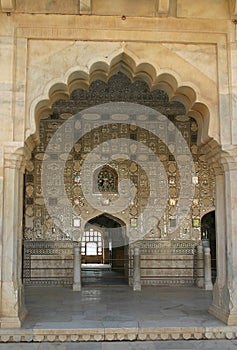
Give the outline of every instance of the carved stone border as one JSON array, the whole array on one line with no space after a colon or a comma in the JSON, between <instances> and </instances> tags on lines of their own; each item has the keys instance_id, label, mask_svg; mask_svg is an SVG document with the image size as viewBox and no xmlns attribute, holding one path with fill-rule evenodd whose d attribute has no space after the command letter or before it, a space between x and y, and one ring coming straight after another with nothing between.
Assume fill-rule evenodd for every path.
<instances>
[{"instance_id":1,"label":"carved stone border","mask_svg":"<svg viewBox=\"0 0 237 350\"><path fill-rule=\"evenodd\" d=\"M22 342L76 342L99 341L132 341L137 340L141 341L168 340L204 340L237 339L237 326L223 326L219 327L209 327L169 328L141 328L137 327L127 328L104 328L82 329L55 329L51 330L49 329L16 329L0 330L0 343L13 342L17 343Z\"/></svg>"}]
</instances>

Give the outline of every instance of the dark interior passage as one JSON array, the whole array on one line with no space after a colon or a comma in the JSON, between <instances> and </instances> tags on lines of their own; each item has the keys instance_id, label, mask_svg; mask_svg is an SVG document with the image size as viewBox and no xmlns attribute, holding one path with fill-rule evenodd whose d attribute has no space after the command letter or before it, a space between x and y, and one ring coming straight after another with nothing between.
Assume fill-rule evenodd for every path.
<instances>
[{"instance_id":1,"label":"dark interior passage","mask_svg":"<svg viewBox=\"0 0 237 350\"><path fill-rule=\"evenodd\" d=\"M82 285L89 285L93 284L100 285L113 285L128 284L128 248L124 222L107 214L103 214L90 220L85 227L85 231L84 238L82 242Z\"/></svg>"},{"instance_id":2,"label":"dark interior passage","mask_svg":"<svg viewBox=\"0 0 237 350\"><path fill-rule=\"evenodd\" d=\"M213 282L215 282L216 276L216 241L215 222L215 211L211 211L202 217L201 225L202 227L203 238L207 238L209 240L211 255L212 278Z\"/></svg>"}]
</instances>

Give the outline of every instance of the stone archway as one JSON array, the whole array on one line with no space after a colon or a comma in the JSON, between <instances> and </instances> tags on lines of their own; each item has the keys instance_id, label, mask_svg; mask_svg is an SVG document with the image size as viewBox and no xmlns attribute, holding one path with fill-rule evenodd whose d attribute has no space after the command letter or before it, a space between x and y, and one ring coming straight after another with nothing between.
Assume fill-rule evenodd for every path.
<instances>
[{"instance_id":1,"label":"stone archway","mask_svg":"<svg viewBox=\"0 0 237 350\"><path fill-rule=\"evenodd\" d=\"M134 81L129 79L127 75L121 72L118 72L110 77L107 83L106 83L101 80L95 80L92 82L88 91L84 89L79 89L72 91L69 102L59 97L59 100L55 100L52 106L51 113L51 117L50 125L47 129L50 135L50 129L54 128L61 115L63 120L69 114L74 114L84 107L86 103L93 106L98 100L101 102L122 100L123 101L130 101L137 102L138 99L143 104L154 107L159 111L161 110L164 114L174 119L173 121L178 125L180 122L181 128L183 123L189 122L194 124L188 126L192 135L192 144L194 146L194 154L197 141L201 136L197 134L198 128L198 123L192 118L186 115L185 100L182 104L179 99L173 99L170 101L168 94L154 86L152 92L150 89L148 83L140 79ZM152 240L152 237L159 238L165 238L167 235L167 227L175 227L178 220L173 217L167 220L163 219L163 228L159 228L160 222L155 214L151 219L155 226L153 230L148 234L147 238ZM191 228L191 219L189 219L182 228L182 232L180 237L190 239L192 238L195 230L195 241L199 235L200 225L196 227ZM170 190L173 194L169 201L169 205L175 207L176 203L175 192L176 192L175 185L176 183L175 176L171 176L172 170L169 177ZM133 204L131 207L131 217L128 217L128 221L130 221L133 228L137 227L136 209ZM81 144L77 144L71 158L77 160L79 154L84 159L85 152L80 151L82 146ZM166 152L166 147L163 142L160 146L162 152L167 154L165 158L169 158L168 162L174 161L172 154ZM92 136L93 142L98 140L99 134L108 132L106 127L106 130L97 129ZM152 152L156 152L156 141L150 142L154 138L151 134L151 140L148 142ZM136 169L135 165L128 161L123 166L126 168ZM83 205L83 202L73 196L73 200L76 205ZM132 127L132 139L137 140L137 134ZM31 235L31 231L30 227L27 233L27 239L35 239ZM142 181L145 185L147 181L145 174L141 173ZM41 151L41 153L37 151L34 157L36 159L43 156ZM135 155L137 146L133 144L132 156L134 157ZM89 141L85 141L87 154L90 147ZM80 174L74 174L76 181L80 181ZM88 208L82 211L85 211L91 216L90 212L94 208ZM57 175L55 172L54 176L48 176L48 178L53 178L55 183ZM105 198L104 204L109 203L112 198ZM188 274L186 277L187 283L193 283L192 278L188 280ZM47 122L46 111L42 121ZM57 198L52 199L52 203L56 205ZM113 122L114 131L119 127ZM141 137L143 132L140 127L138 131ZM189 132L183 130L184 133L188 138ZM140 114L144 110L140 106ZM150 110L151 115L150 116L153 120L152 110ZM126 130L130 125L124 125ZM161 282L164 283L169 283L169 280ZM162 128L166 128L166 126L161 124ZM51 233L49 230L48 237L50 237ZM123 114L127 112L123 108ZM81 122L78 119L78 127ZM118 170L121 164L119 166L115 164ZM184 89L185 92L189 91L188 89ZM56 231L57 235L62 234ZM77 171L79 172L78 164L77 166ZM96 112L96 106L93 111ZM40 220L42 219L42 215L40 215ZM177 275L175 281L177 284ZM132 175L135 180L136 176ZM111 128L111 136L113 132ZM41 210L42 214L45 210ZM89 120L87 115L86 120ZM209 178L206 173L206 178ZM181 283L186 283L185 280ZM144 197L145 201L148 199ZM106 153L109 150L105 150ZM74 169L72 165L71 169ZM135 182L139 182L136 179ZM134 228L133 231L137 231ZM70 169L68 169L70 174ZM198 214L193 215L198 216Z\"/></svg>"},{"instance_id":2,"label":"stone archway","mask_svg":"<svg viewBox=\"0 0 237 350\"><path fill-rule=\"evenodd\" d=\"M94 79L99 77L103 80L106 80L108 76L108 70L110 75L121 70L136 80L140 78L145 81L154 89L157 87L167 92L170 99L177 102L181 102L185 108L187 115L193 117L197 122L201 131L198 136L199 142L207 142L212 140L208 135L209 131L210 114L209 110L205 103L200 102L194 89L185 85L179 85L177 79L170 72L157 75L157 70L152 65L146 64L136 64L132 57L127 54L123 53L114 57L111 61L111 65L101 62L97 64L92 64L89 75L84 72L76 70L68 74L67 83L50 82L46 88L47 96L43 95L33 101L31 105L31 124L26 142L27 146L32 150L36 140L38 140L37 134L39 130L37 123L44 114L50 112L52 103L60 98L68 98L68 93L78 87L84 87L89 85ZM208 143L213 150L216 146L216 140ZM212 130L212 135L216 136L218 132ZM19 253L18 260L20 255Z\"/></svg>"}]
</instances>

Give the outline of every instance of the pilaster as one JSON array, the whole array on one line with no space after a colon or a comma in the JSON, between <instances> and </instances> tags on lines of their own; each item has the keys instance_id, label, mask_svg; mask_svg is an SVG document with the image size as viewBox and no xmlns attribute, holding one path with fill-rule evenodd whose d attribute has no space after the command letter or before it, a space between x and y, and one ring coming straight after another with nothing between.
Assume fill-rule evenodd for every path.
<instances>
[{"instance_id":1,"label":"pilaster","mask_svg":"<svg viewBox=\"0 0 237 350\"><path fill-rule=\"evenodd\" d=\"M21 251L22 247L22 211L23 189L23 178L24 162L25 158L23 149L16 149L17 145L16 144L6 145L4 154L3 189L3 198L4 202L3 211L3 232L1 242L2 252L1 287L1 315L0 320L1 324L1 328L16 328L21 326L21 323L26 314L24 303L23 290L21 278L21 267L22 255Z\"/></svg>"}]
</instances>

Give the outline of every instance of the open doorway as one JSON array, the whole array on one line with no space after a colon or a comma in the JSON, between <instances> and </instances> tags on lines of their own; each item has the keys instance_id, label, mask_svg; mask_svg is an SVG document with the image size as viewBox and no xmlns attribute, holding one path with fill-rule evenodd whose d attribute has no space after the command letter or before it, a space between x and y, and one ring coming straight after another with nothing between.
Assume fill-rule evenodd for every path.
<instances>
[{"instance_id":1,"label":"open doorway","mask_svg":"<svg viewBox=\"0 0 237 350\"><path fill-rule=\"evenodd\" d=\"M81 245L81 250L82 262L86 264L103 264L104 262L104 251L103 249L104 245L104 241L103 232L99 228L93 227L87 227L83 235Z\"/></svg>"},{"instance_id":2,"label":"open doorway","mask_svg":"<svg viewBox=\"0 0 237 350\"><path fill-rule=\"evenodd\" d=\"M81 247L82 271L82 284L87 285L95 284L98 285L113 285L128 284L128 269L129 263L128 244L126 236L125 224L120 220L108 214L103 214L88 221L85 227L84 234L82 238Z\"/></svg>"},{"instance_id":3,"label":"open doorway","mask_svg":"<svg viewBox=\"0 0 237 350\"><path fill-rule=\"evenodd\" d=\"M201 222L201 226L203 234L203 237L209 240L211 256L211 258L212 280L214 284L216 277L216 241L215 222L215 211L211 211L203 216Z\"/></svg>"}]
</instances>

